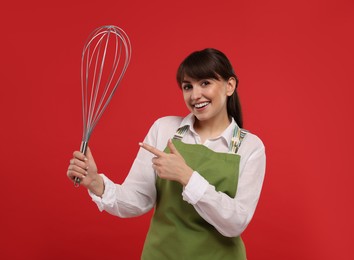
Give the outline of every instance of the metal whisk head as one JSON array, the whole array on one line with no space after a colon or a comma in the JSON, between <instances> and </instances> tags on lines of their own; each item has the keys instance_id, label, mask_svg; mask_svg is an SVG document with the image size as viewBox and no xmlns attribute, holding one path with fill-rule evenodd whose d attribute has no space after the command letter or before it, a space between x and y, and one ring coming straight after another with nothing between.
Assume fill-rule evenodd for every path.
<instances>
[{"instance_id":1,"label":"metal whisk head","mask_svg":"<svg viewBox=\"0 0 354 260\"><path fill-rule=\"evenodd\" d=\"M121 28L112 25L100 27L94 30L88 38L84 46L82 54L81 69L82 104L83 126L83 134L81 148L81 152L85 153L91 134L109 103L124 75L129 64L131 56L131 46L130 41L127 35ZM79 186L80 178L75 178L75 186Z\"/></svg>"}]
</instances>

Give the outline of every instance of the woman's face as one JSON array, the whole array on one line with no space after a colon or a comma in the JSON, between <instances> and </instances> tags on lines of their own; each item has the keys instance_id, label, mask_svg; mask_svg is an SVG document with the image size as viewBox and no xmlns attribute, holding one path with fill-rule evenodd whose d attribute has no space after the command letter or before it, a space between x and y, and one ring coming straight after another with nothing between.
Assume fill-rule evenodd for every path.
<instances>
[{"instance_id":1,"label":"woman's face","mask_svg":"<svg viewBox=\"0 0 354 260\"><path fill-rule=\"evenodd\" d=\"M185 76L181 86L183 92L184 100L188 109L195 115L198 120L203 121L211 121L221 119L228 118L227 113L227 97L232 95L235 88L235 79L231 78L227 81L223 80L209 79L196 80L187 76Z\"/></svg>"}]
</instances>

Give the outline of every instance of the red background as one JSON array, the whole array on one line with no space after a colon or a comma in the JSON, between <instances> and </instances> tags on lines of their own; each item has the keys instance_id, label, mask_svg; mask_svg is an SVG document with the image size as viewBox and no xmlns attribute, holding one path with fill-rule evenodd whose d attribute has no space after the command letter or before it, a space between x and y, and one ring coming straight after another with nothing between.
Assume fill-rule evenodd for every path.
<instances>
[{"instance_id":1,"label":"red background","mask_svg":"<svg viewBox=\"0 0 354 260\"><path fill-rule=\"evenodd\" d=\"M124 79L111 103L94 132L90 143L100 170L117 182L123 181L138 149L138 145L155 119L167 115L183 115L187 113L179 90L175 82L175 72L182 59L192 51L208 47L214 47L226 53L234 65L240 79L239 89L244 111L245 127L261 137L267 148L267 171L261 198L253 220L243 235L250 260L263 259L353 259L354 226L353 222L354 174L351 165L354 141L353 132L354 9L354 2L349 0L247 1L193 1L189 0L167 1L103 1L17 2L2 4L0 13L1 31L1 158L1 259L97 259L100 255L107 259L139 259L151 213L142 217L130 219L120 219L98 211L83 188L75 189L66 176L66 170L73 151L79 148L81 140L81 116L80 61L83 44L91 31L100 25L113 24L124 29L130 37L133 48L132 60Z\"/></svg>"}]
</instances>

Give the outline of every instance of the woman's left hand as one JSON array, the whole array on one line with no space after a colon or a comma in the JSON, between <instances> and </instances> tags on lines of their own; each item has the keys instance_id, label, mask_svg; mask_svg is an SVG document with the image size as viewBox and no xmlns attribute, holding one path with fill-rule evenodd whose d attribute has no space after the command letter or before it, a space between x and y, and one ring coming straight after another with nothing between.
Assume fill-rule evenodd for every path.
<instances>
[{"instance_id":1,"label":"woman's left hand","mask_svg":"<svg viewBox=\"0 0 354 260\"><path fill-rule=\"evenodd\" d=\"M180 154L170 139L169 140L167 145L170 150L169 154L159 150L147 144L143 143L138 143L141 147L155 155L155 156L152 160L153 165L152 166L155 171L159 177L165 179L174 181L178 181L180 183L184 186L186 186L193 172L193 170L186 163L184 159Z\"/></svg>"}]
</instances>

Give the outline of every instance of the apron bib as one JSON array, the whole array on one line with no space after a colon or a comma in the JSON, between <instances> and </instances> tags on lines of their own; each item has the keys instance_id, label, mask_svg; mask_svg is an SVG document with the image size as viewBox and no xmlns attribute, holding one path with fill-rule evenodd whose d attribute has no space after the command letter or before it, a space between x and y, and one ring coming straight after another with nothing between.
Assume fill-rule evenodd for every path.
<instances>
[{"instance_id":1,"label":"apron bib","mask_svg":"<svg viewBox=\"0 0 354 260\"><path fill-rule=\"evenodd\" d=\"M157 193L156 207L146 239L141 259L146 260L187 260L191 259L216 260L242 260L246 259L246 254L244 245L241 237L226 237L222 235L199 215L192 205L182 199L183 186L178 182L166 180L157 177L156 185ZM186 144L181 141L185 132L190 128L187 125L178 129L172 141L176 148L190 167L201 175L212 185L216 187L216 190L224 193L233 198L236 194L239 172L240 156L236 153L246 132L236 126L230 147L231 153L217 153L201 144ZM169 153L169 149L166 147L165 152Z\"/></svg>"}]
</instances>

